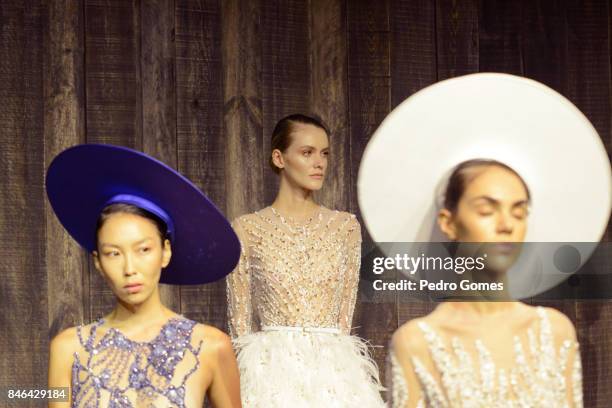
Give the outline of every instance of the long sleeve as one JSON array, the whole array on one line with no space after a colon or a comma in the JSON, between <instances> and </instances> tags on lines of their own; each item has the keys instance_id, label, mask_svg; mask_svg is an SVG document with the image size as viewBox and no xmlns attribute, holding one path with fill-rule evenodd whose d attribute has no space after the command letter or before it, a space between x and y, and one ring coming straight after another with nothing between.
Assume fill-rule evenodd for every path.
<instances>
[{"instance_id":1,"label":"long sleeve","mask_svg":"<svg viewBox=\"0 0 612 408\"><path fill-rule=\"evenodd\" d=\"M350 334L352 321L356 300L360 276L361 256L361 231L359 223L354 215L350 215L350 219L348 222L348 246L346 278L343 283L340 312L339 317L339 325L341 330L346 334Z\"/></svg>"},{"instance_id":2,"label":"long sleeve","mask_svg":"<svg viewBox=\"0 0 612 408\"><path fill-rule=\"evenodd\" d=\"M241 252L240 259L238 264L232 273L228 275L226 282L227 297L228 303L228 320L230 336L235 338L252 332L252 312L251 285L249 259L247 254L248 250L248 239L239 219L232 221L232 226L239 238L241 245Z\"/></svg>"}]
</instances>

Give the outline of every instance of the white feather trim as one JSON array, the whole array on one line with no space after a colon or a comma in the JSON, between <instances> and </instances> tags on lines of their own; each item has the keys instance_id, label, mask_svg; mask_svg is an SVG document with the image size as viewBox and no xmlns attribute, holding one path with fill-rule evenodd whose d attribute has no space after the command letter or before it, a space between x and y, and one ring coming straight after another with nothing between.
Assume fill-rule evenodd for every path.
<instances>
[{"instance_id":1,"label":"white feather trim","mask_svg":"<svg viewBox=\"0 0 612 408\"><path fill-rule=\"evenodd\" d=\"M348 335L313 332L279 331L261 331L234 339L234 345L237 351L240 374L242 400L244 408L271 408L275 407L306 408L318 407L333 408L352 408L356 407L373 408L385 407L379 392L385 389L380 384L377 366L370 356L367 344L360 338Z\"/></svg>"}]
</instances>

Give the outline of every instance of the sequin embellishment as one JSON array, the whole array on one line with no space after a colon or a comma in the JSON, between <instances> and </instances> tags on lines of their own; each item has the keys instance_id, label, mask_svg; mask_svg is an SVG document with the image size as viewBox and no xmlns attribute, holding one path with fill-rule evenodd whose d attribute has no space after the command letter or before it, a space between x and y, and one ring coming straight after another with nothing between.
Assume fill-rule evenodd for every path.
<instances>
[{"instance_id":1,"label":"sequin embellishment","mask_svg":"<svg viewBox=\"0 0 612 408\"><path fill-rule=\"evenodd\" d=\"M476 340L475 345L477 356L474 360L465 349L461 341L455 337L450 339L450 349L440 335L424 322L417 324L424 336L436 370L439 374L439 382L416 355L412 357L412 364L421 387L423 396L418 405L436 408L485 408L512 408L519 407L542 408L556 407L561 408L582 407L582 378L578 342L566 339L556 351L550 322L544 308L538 306L537 311L539 318L539 334L531 328L527 331L528 345L527 353L518 335L514 339L514 365L510 371L497 367L491 354L481 340ZM392 381L394 395L409 395L405 381L400 381L394 374ZM571 350L575 352L570 376L572 384L566 384L566 371ZM393 408L404 407L407 397L394 399ZM567 386L571 386L572 401L568 401ZM401 367L391 367L392 372L398 374ZM390 359L391 365L398 365L397 359Z\"/></svg>"},{"instance_id":2,"label":"sequin embellishment","mask_svg":"<svg viewBox=\"0 0 612 408\"><path fill-rule=\"evenodd\" d=\"M198 356L202 343L195 347L191 344L191 335L196 322L183 318L173 318L164 324L157 336L151 342L138 342L128 339L118 330L111 328L96 342L98 328L105 322L101 319L91 325L90 333L87 339L83 339L83 327L78 326L77 333L81 344L85 349L87 355L82 362L79 354L75 352L72 370L72 407L90 407L131 408L136 406L185 407L185 382L199 367ZM190 368L182 378L175 378L175 370L178 364L189 357Z\"/></svg>"},{"instance_id":3,"label":"sequin embellishment","mask_svg":"<svg viewBox=\"0 0 612 408\"><path fill-rule=\"evenodd\" d=\"M337 327L345 334L349 333L358 288L361 244L360 226L353 214L321 208L309 221L298 221L284 217L270 206L260 211L238 218L232 224L242 243L242 251L240 261L235 271L227 277L227 287L229 323L230 332L233 338L258 331L264 326Z\"/></svg>"}]
</instances>

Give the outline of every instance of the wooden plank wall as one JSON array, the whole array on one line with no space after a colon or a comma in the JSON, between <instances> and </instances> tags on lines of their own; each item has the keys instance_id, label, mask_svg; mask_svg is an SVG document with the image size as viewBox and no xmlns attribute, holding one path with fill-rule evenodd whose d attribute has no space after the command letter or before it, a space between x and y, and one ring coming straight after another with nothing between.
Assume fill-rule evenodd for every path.
<instances>
[{"instance_id":1,"label":"wooden plank wall","mask_svg":"<svg viewBox=\"0 0 612 408\"><path fill-rule=\"evenodd\" d=\"M49 338L63 328L95 319L109 310L114 299L84 253L65 235L46 202L43 171L57 152L81 142L113 143L140 149L176 167L201 187L229 218L261 208L273 200L277 181L267 164L270 133L278 118L293 112L319 114L332 130L332 167L325 189L317 195L325 205L358 213L355 185L359 163L368 139L388 112L411 94L435 81L473 72L498 71L523 75L543 82L570 98L593 122L608 149L612 153L611 100L612 8L608 0L384 0L376 2L364 0L37 0L26 2L8 0L0 2L0 134L2 145L0 152L0 231L5 242L0 248L0 304L6 312L0 318L0 385L44 385ZM586 407L605 407L612 398L612 303L554 303L575 322L582 345ZM431 303L380 303L363 291L356 309L355 332L379 346L385 346L395 327L432 309ZM225 288L222 282L204 287L164 287L162 297L169 306L194 319L225 328ZM382 368L385 351L383 347L375 349L375 358ZM364 252L371 250L372 242L364 230Z\"/></svg>"}]
</instances>

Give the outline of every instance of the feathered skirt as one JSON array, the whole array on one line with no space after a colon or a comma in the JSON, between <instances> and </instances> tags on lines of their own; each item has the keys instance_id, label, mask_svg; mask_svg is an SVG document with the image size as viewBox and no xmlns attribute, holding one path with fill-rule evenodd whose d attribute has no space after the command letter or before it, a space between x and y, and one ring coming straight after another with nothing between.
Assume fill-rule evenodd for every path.
<instances>
[{"instance_id":1,"label":"feathered skirt","mask_svg":"<svg viewBox=\"0 0 612 408\"><path fill-rule=\"evenodd\" d=\"M303 408L321 407L330 408L381 408L385 406L380 395L381 388L377 367L369 354L367 344L358 337L341 334L337 329L321 328L273 327L264 327L262 331L241 336L234 340L240 371L241 395L244 408L274 408L278 407Z\"/></svg>"}]
</instances>

